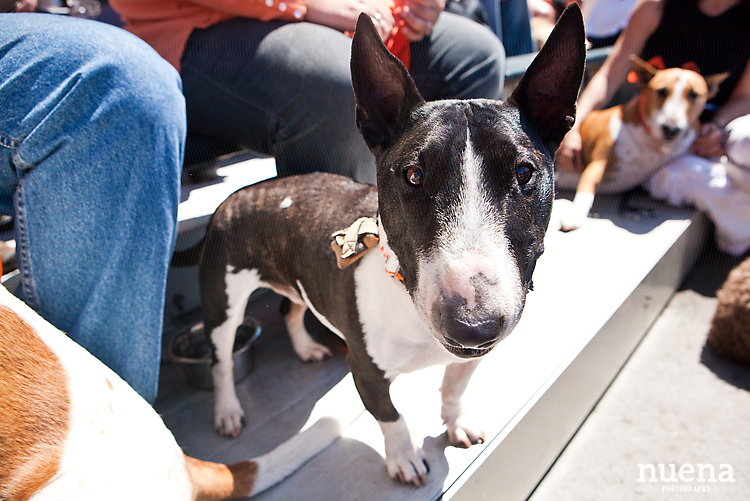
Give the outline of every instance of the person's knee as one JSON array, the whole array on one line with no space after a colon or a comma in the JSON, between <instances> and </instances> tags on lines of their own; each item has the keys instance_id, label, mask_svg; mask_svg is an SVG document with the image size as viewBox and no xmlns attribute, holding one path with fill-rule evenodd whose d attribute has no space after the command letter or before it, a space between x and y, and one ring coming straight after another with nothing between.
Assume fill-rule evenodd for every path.
<instances>
[{"instance_id":1,"label":"person's knee","mask_svg":"<svg viewBox=\"0 0 750 501\"><path fill-rule=\"evenodd\" d=\"M750 169L750 115L745 115L731 121L727 126L728 134L726 144L727 155L731 162L746 169Z\"/></svg>"},{"instance_id":2,"label":"person's knee","mask_svg":"<svg viewBox=\"0 0 750 501\"><path fill-rule=\"evenodd\" d=\"M501 95L504 82L505 70L505 51L502 42L489 30L481 26L472 31L472 36L468 38L469 49L474 55L475 65L484 75L479 93L484 97L499 99Z\"/></svg>"},{"instance_id":3,"label":"person's knee","mask_svg":"<svg viewBox=\"0 0 750 501\"><path fill-rule=\"evenodd\" d=\"M104 120L121 131L120 142L134 159L130 169L142 171L142 175L166 183L171 192L176 190L181 172L187 126L184 97L181 88L181 81L178 72L146 44L126 33L120 33L130 37L124 45L123 50L116 54L104 51L92 64L92 69L88 77L91 88L100 92L103 115L111 115Z\"/></svg>"},{"instance_id":4,"label":"person's knee","mask_svg":"<svg viewBox=\"0 0 750 501\"><path fill-rule=\"evenodd\" d=\"M162 128L174 134L174 139L184 138L186 131L185 101L181 89L181 80L175 69L148 46L139 46L140 40L137 44L130 45L124 53L116 56L110 54L100 57L94 64L94 69L90 77L93 86L101 89L103 101L108 101L125 115L131 116L134 122L158 132Z\"/></svg>"},{"instance_id":5,"label":"person's knee","mask_svg":"<svg viewBox=\"0 0 750 501\"><path fill-rule=\"evenodd\" d=\"M93 150L90 154L109 159L100 166L108 172L107 178L126 206L131 208L133 218L151 221L152 225L166 232L173 232L179 201L179 190L187 129L184 98L181 91L181 82L177 71L146 44L121 31L115 35L127 35L121 40L122 48L115 54L104 45L87 64L81 78L82 94L95 95L97 109L89 116ZM92 98L81 96L80 101L87 102ZM171 236L165 235L166 241L171 241Z\"/></svg>"},{"instance_id":6,"label":"person's knee","mask_svg":"<svg viewBox=\"0 0 750 501\"><path fill-rule=\"evenodd\" d=\"M437 33L434 43L438 44L441 55L439 64L444 67L450 82L447 91L450 98L481 98L500 99L504 82L505 62L505 52L501 41L489 29L466 18L450 13L443 13L435 28ZM422 45L418 50L424 50Z\"/></svg>"},{"instance_id":7,"label":"person's knee","mask_svg":"<svg viewBox=\"0 0 750 501\"><path fill-rule=\"evenodd\" d=\"M38 82L33 91L40 112L64 126L70 135L104 134L110 139L112 128L124 139L137 135L147 140L154 133L165 134L182 149L186 129L185 108L179 73L147 44L133 35L119 28L99 22L56 16L31 15L19 15L17 27L27 58L34 63L34 68L23 70L26 78Z\"/></svg>"},{"instance_id":8,"label":"person's knee","mask_svg":"<svg viewBox=\"0 0 750 501\"><path fill-rule=\"evenodd\" d=\"M124 116L130 116L143 126L157 128L165 127L175 131L176 137L184 136L186 128L185 108L179 73L145 42L122 29L99 22L73 20L81 24L59 22L54 24L50 36L62 39L63 43L52 44L53 50L59 52L54 57L75 71L75 86L81 86L87 100L97 102L94 120L111 109Z\"/></svg>"}]
</instances>

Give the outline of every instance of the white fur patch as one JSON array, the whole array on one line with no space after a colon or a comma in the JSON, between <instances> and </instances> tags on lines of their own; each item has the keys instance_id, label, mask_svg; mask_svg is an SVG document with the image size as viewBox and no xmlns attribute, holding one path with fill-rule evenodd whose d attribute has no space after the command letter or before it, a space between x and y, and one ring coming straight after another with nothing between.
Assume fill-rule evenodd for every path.
<instances>
[{"instance_id":1,"label":"white fur patch","mask_svg":"<svg viewBox=\"0 0 750 501\"><path fill-rule=\"evenodd\" d=\"M684 73L679 78L672 88L669 95L661 107L653 111L647 119L654 135L659 139L663 139L661 128L663 126L678 128L685 131L690 128L688 112L689 108L684 97L686 87L689 85L691 77L690 73Z\"/></svg>"},{"instance_id":2,"label":"white fur patch","mask_svg":"<svg viewBox=\"0 0 750 501\"><path fill-rule=\"evenodd\" d=\"M328 417L324 417L302 432L294 436L267 454L254 459L259 468L257 480L253 487L252 496L274 485L288 476L297 469L305 462L323 450L336 440L341 434L341 424L335 419Z\"/></svg>"},{"instance_id":3,"label":"white fur patch","mask_svg":"<svg viewBox=\"0 0 750 501\"><path fill-rule=\"evenodd\" d=\"M610 119L608 125L609 134L613 141L617 141L623 124L622 119L621 113L618 109L618 112L611 113Z\"/></svg>"},{"instance_id":4,"label":"white fur patch","mask_svg":"<svg viewBox=\"0 0 750 501\"><path fill-rule=\"evenodd\" d=\"M244 415L234 387L232 352L236 331L243 321L248 299L251 293L262 284L258 270L241 270L236 273L231 265L227 265L225 276L225 291L227 296L226 321L211 331L211 339L214 345L217 362L212 369L215 397L215 426L222 435L236 436L240 432Z\"/></svg>"},{"instance_id":5,"label":"white fur patch","mask_svg":"<svg viewBox=\"0 0 750 501\"><path fill-rule=\"evenodd\" d=\"M594 197L594 193L576 192L573 202L565 206L565 210L561 219L561 228L565 231L571 231L579 228L584 224L593 205Z\"/></svg>"},{"instance_id":6,"label":"white fur patch","mask_svg":"<svg viewBox=\"0 0 750 501\"><path fill-rule=\"evenodd\" d=\"M384 422L378 421L384 436L387 470L391 478L401 478L406 484L415 481L418 477L426 475L427 471L424 461L424 455L421 449L414 444L403 416L399 415L398 419L393 422Z\"/></svg>"},{"instance_id":7,"label":"white fur patch","mask_svg":"<svg viewBox=\"0 0 750 501\"><path fill-rule=\"evenodd\" d=\"M401 283L385 271L384 258L379 252L369 252L361 259L354 276L357 306L368 353L379 368L385 372L386 379L392 379L399 375L434 365L444 365L461 360L447 351L427 330L419 317L409 294ZM387 237L381 225L380 232L381 243L387 248Z\"/></svg>"},{"instance_id":8,"label":"white fur patch","mask_svg":"<svg viewBox=\"0 0 750 501\"><path fill-rule=\"evenodd\" d=\"M414 295L420 315L429 326L431 313L441 294L460 295L469 310L476 307L477 292L472 281L479 274L485 277L490 287L490 294L485 294L483 308L501 314L507 319L503 334L507 335L515 326L521 315L524 297L524 293L518 266L510 250L510 244L505 234L502 219L490 202L482 177L482 159L475 154L470 135L467 135L466 146L463 162L463 183L458 203L446 217L446 222L436 239L442 243L428 255L418 256L418 287Z\"/></svg>"},{"instance_id":9,"label":"white fur patch","mask_svg":"<svg viewBox=\"0 0 750 501\"><path fill-rule=\"evenodd\" d=\"M441 416L447 428L450 443L455 445L459 444L468 447L485 439L484 432L465 416L461 404L461 399L468 385L470 379L481 360L475 359L465 363L447 365L441 388L442 403Z\"/></svg>"},{"instance_id":10,"label":"white fur patch","mask_svg":"<svg viewBox=\"0 0 750 501\"><path fill-rule=\"evenodd\" d=\"M287 197L282 200L282 201L279 206L279 208L284 209L291 207L293 201L291 197Z\"/></svg>"},{"instance_id":11,"label":"white fur patch","mask_svg":"<svg viewBox=\"0 0 750 501\"><path fill-rule=\"evenodd\" d=\"M617 164L609 167L602 182L597 188L597 193L620 193L643 183L660 168L672 160L686 152L695 138L695 133L692 128L688 128L688 134L684 137L667 142L658 140L652 137L642 125L623 123L617 141L614 145Z\"/></svg>"},{"instance_id":12,"label":"white fur patch","mask_svg":"<svg viewBox=\"0 0 750 501\"><path fill-rule=\"evenodd\" d=\"M145 492L154 499L191 500L191 484L181 449L152 407L112 371L65 335L37 315L4 288L0 286L0 304L7 305L35 330L39 336L60 360L68 377L71 419L58 474L33 497L34 501L67 499L86 500L130 500L143 498Z\"/></svg>"}]
</instances>

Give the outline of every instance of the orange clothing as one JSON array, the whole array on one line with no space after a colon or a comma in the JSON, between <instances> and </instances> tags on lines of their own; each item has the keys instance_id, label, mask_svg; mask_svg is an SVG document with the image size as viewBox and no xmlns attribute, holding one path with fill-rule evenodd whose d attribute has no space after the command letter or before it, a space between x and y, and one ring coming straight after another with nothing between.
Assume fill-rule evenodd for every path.
<instances>
[{"instance_id":1,"label":"orange clothing","mask_svg":"<svg viewBox=\"0 0 750 501\"><path fill-rule=\"evenodd\" d=\"M306 13L306 0L110 0L110 4L126 24L124 28L149 43L158 53L179 71L181 58L188 39L194 29L201 29L237 17L247 17L265 21L276 20L302 20Z\"/></svg>"},{"instance_id":2,"label":"orange clothing","mask_svg":"<svg viewBox=\"0 0 750 501\"><path fill-rule=\"evenodd\" d=\"M263 21L280 20L294 21L304 19L307 11L306 0L110 0L109 4L121 17L125 24L124 28L147 42L166 60L180 72L180 63L187 41L194 29L201 29L237 17L246 17ZM409 63L409 43L396 25L386 43L389 49L408 67ZM400 8L394 6L394 12ZM401 3L397 0L393 3Z\"/></svg>"}]
</instances>

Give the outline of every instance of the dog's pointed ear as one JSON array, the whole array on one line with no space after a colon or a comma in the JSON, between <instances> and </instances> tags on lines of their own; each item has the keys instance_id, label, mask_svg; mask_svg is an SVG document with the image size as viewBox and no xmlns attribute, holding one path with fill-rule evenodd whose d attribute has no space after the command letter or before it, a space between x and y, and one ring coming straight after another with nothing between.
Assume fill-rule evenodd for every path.
<instances>
[{"instance_id":1,"label":"dog's pointed ear","mask_svg":"<svg viewBox=\"0 0 750 501\"><path fill-rule=\"evenodd\" d=\"M402 63L390 53L383 43L369 16L363 13L359 17L352 43L351 64L352 81L356 104L356 123L369 147L373 149L383 145L399 133L411 111L424 102L411 77Z\"/></svg>"},{"instance_id":2,"label":"dog's pointed ear","mask_svg":"<svg viewBox=\"0 0 750 501\"><path fill-rule=\"evenodd\" d=\"M630 55L633 76L628 75L628 80L633 83L642 91L659 70L654 66L635 55Z\"/></svg>"},{"instance_id":3,"label":"dog's pointed ear","mask_svg":"<svg viewBox=\"0 0 750 501\"><path fill-rule=\"evenodd\" d=\"M720 85L725 79L729 77L729 72L723 72L725 73L717 74L705 77L705 79L708 89L707 96L707 100L710 100L718 94Z\"/></svg>"},{"instance_id":4,"label":"dog's pointed ear","mask_svg":"<svg viewBox=\"0 0 750 501\"><path fill-rule=\"evenodd\" d=\"M556 150L565 135L574 124L576 111L576 102L583 77L586 55L584 25L580 7L575 3L571 3L562 14L546 42L529 67L508 101L515 104L552 150Z\"/></svg>"}]
</instances>

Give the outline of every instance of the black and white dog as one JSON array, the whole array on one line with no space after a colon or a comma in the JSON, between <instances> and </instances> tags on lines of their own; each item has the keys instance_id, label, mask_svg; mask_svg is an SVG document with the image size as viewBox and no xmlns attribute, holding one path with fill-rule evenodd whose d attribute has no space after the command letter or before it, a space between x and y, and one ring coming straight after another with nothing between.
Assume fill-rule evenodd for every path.
<instances>
[{"instance_id":1,"label":"black and white dog","mask_svg":"<svg viewBox=\"0 0 750 501\"><path fill-rule=\"evenodd\" d=\"M235 331L242 321L248 297L258 287L268 287L292 301L285 321L297 353L304 359L322 359L329 350L313 341L303 326L303 315L308 307L323 324L347 341L347 360L363 402L383 430L389 475L405 483L425 484L427 469L420 448L413 443L404 421L389 397L389 385L397 375L433 365L447 366L442 387L442 414L452 444L466 446L483 441L483 433L462 416L460 399L479 360L511 332L520 319L537 258L541 255L553 198L553 155L575 118L575 103L585 64L584 30L581 12L575 4L564 15L508 102L481 100L425 102L403 65L387 51L368 16L360 16L352 45L352 77L357 106L357 124L377 161L377 189L336 175L318 174L272 180L237 191L218 208L208 227L200 263L200 284L205 327L215 347L215 425L221 434L238 435L244 414L233 388L231 353ZM372 218L379 243L350 266L340 269L331 246L331 235L364 216Z\"/></svg>"}]
</instances>

